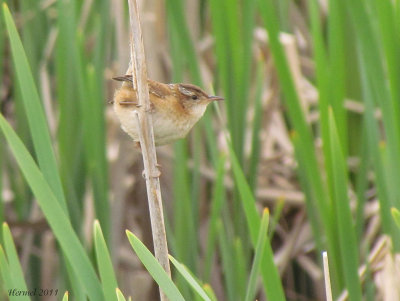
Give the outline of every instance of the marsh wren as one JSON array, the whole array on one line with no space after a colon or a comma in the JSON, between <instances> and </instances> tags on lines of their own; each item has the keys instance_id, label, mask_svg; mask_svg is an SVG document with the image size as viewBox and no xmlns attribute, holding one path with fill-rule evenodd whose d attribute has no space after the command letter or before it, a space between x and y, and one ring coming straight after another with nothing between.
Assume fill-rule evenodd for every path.
<instances>
[{"instance_id":1,"label":"marsh wren","mask_svg":"<svg viewBox=\"0 0 400 301\"><path fill-rule=\"evenodd\" d=\"M168 144L185 137L190 130L198 121L203 115L208 104L214 101L223 100L223 97L211 96L195 85L178 83L176 84L164 84L156 81L148 80L149 94L153 126L154 136L156 146ZM121 88L115 91L113 102L114 110L120 121L122 129L132 137L135 142L139 141L139 133L132 113L138 106L138 102L136 92L133 88L131 74L113 78L112 79L123 82Z\"/></svg>"}]
</instances>

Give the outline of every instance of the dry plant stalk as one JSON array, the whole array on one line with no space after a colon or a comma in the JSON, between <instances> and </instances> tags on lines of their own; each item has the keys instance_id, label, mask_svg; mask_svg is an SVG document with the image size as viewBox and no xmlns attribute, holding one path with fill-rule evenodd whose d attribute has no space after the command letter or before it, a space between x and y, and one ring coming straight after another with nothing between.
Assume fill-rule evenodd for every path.
<instances>
[{"instance_id":1,"label":"dry plant stalk","mask_svg":"<svg viewBox=\"0 0 400 301\"><path fill-rule=\"evenodd\" d=\"M168 251L164 221L159 176L160 173L157 167L157 162L153 131L152 116L147 113L151 110L150 106L149 93L147 82L147 75L143 42L137 3L136 0L128 0L131 32L130 51L131 52L132 78L133 88L137 91L138 107L133 113L133 118L136 118L139 130L140 143L143 159L148 201L150 214L155 256L168 275L171 276L168 254ZM160 290L161 301L167 300L165 294Z\"/></svg>"},{"instance_id":2,"label":"dry plant stalk","mask_svg":"<svg viewBox=\"0 0 400 301\"><path fill-rule=\"evenodd\" d=\"M326 300L328 301L332 301L333 297L332 296L332 292L330 279L329 266L328 259L328 255L326 251L325 250L322 254L323 258L324 277L325 284Z\"/></svg>"}]
</instances>

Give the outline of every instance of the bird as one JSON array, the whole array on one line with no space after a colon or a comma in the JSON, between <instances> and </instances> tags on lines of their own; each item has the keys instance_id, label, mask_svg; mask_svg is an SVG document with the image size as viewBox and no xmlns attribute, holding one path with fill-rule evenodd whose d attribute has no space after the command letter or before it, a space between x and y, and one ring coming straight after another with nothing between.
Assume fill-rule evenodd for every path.
<instances>
[{"instance_id":1,"label":"bird","mask_svg":"<svg viewBox=\"0 0 400 301\"><path fill-rule=\"evenodd\" d=\"M207 107L211 102L224 100L224 97L209 95L198 86L191 84L177 83L167 84L147 79L148 83L150 104L150 111L152 118L155 145L158 146L169 144L185 137L192 128L198 122L205 112ZM124 76L113 77L114 80L122 82L121 88L115 90L113 101L112 101L114 110L121 124L121 128L136 142L139 142L139 134L136 121L134 118L133 112L139 107L137 96L132 84L132 75L122 75Z\"/></svg>"}]
</instances>

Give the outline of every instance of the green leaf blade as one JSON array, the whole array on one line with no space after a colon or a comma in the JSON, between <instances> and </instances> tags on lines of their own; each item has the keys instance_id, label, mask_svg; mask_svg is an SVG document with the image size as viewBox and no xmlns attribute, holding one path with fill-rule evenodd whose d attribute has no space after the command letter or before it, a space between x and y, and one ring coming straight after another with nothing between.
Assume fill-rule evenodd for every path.
<instances>
[{"instance_id":1,"label":"green leaf blade","mask_svg":"<svg viewBox=\"0 0 400 301\"><path fill-rule=\"evenodd\" d=\"M179 262L173 257L169 254L169 258L179 272L190 285L193 289L202 299L203 300L207 301L211 301L211 300L207 294L199 284L197 281L191 274L188 270L186 266L185 266Z\"/></svg>"},{"instance_id":2,"label":"green leaf blade","mask_svg":"<svg viewBox=\"0 0 400 301\"><path fill-rule=\"evenodd\" d=\"M335 216L336 215L342 261L344 275L346 286L349 292L349 296L350 300L361 300L362 298L360 280L358 276L358 267L359 263L357 241L353 225L349 199L348 200L347 175L346 166L338 134L337 129L332 110L329 110L329 119L331 143L333 181L334 185L334 206L336 210Z\"/></svg>"},{"instance_id":3,"label":"green leaf blade","mask_svg":"<svg viewBox=\"0 0 400 301\"><path fill-rule=\"evenodd\" d=\"M158 284L163 291L170 300L185 301L182 295L156 259L151 253L144 245L134 234L127 230L126 233L129 241L132 247L137 255L141 261L153 278Z\"/></svg>"},{"instance_id":4,"label":"green leaf blade","mask_svg":"<svg viewBox=\"0 0 400 301\"><path fill-rule=\"evenodd\" d=\"M86 292L91 299L96 300L104 300L100 284L88 257L83 247L73 229L65 211L61 206L43 175L38 168L33 159L23 144L14 131L0 113L0 127L5 136L8 143L24 176L33 192L49 224L62 248L65 253L81 283L84 285Z\"/></svg>"},{"instance_id":5,"label":"green leaf blade","mask_svg":"<svg viewBox=\"0 0 400 301\"><path fill-rule=\"evenodd\" d=\"M262 256L264 252L266 242L268 239L267 230L268 232L269 212L266 208L263 213L256 246L255 253L251 270L246 293L245 301L250 301L254 298L256 291L256 284L258 273L261 263Z\"/></svg>"},{"instance_id":6,"label":"green leaf blade","mask_svg":"<svg viewBox=\"0 0 400 301\"><path fill-rule=\"evenodd\" d=\"M67 208L60 177L59 176L57 164L53 148L52 149L50 135L42 104L39 97L28 61L20 38L10 12L7 5L3 2L3 13L10 41L12 56L16 73L24 104L26 116L28 120L30 130L39 164L45 177L57 198L57 200L67 213Z\"/></svg>"},{"instance_id":7,"label":"green leaf blade","mask_svg":"<svg viewBox=\"0 0 400 301\"><path fill-rule=\"evenodd\" d=\"M100 275L103 291L106 300L117 301L117 297L115 291L118 286L117 281L111 259L100 225L97 219L94 224L94 233L95 247L97 263Z\"/></svg>"},{"instance_id":8,"label":"green leaf blade","mask_svg":"<svg viewBox=\"0 0 400 301\"><path fill-rule=\"evenodd\" d=\"M12 236L11 232L7 224L3 222L3 233L4 245L9 264L12 269L10 269L12 279L14 286L20 290L24 291L28 291L28 289L24 277L23 271L20 263L15 245ZM29 300L28 296L21 296L22 300Z\"/></svg>"}]
</instances>

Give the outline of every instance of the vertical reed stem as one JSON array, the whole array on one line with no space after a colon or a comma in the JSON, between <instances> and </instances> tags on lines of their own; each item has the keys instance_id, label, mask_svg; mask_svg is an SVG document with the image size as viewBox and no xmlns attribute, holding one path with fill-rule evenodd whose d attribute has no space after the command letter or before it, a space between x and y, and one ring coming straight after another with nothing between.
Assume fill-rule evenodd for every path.
<instances>
[{"instance_id":1,"label":"vertical reed stem","mask_svg":"<svg viewBox=\"0 0 400 301\"><path fill-rule=\"evenodd\" d=\"M151 109L150 107L149 92L147 82L147 77L146 64L140 23L138 9L136 0L128 0L131 31L131 48L132 78L133 86L137 93L139 106L133 113L133 118L136 119L139 130L140 143L143 159L148 201L150 214L155 256L169 276L171 276L168 254L168 249L165 230L159 176L159 171L157 167L157 161L153 130L152 117L149 113ZM160 296L162 301L167 300L166 296L160 289Z\"/></svg>"}]
</instances>

